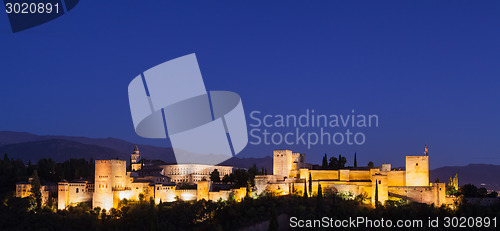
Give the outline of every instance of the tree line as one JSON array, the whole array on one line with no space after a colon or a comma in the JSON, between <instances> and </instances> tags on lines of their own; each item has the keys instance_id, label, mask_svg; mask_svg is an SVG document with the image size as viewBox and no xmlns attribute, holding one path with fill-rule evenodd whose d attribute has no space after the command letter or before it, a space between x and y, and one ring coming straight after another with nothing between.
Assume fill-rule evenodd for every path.
<instances>
[{"instance_id":1,"label":"tree line","mask_svg":"<svg viewBox=\"0 0 500 231\"><path fill-rule=\"evenodd\" d=\"M321 169L328 170L336 170L346 168L345 164L346 166L347 161L346 157L339 154L338 158L334 156L332 156L328 159L326 152L322 160L322 162ZM358 167L357 160L357 156L356 151L354 155L353 167ZM374 163L371 161L369 161L367 167L372 168L374 167Z\"/></svg>"}]
</instances>

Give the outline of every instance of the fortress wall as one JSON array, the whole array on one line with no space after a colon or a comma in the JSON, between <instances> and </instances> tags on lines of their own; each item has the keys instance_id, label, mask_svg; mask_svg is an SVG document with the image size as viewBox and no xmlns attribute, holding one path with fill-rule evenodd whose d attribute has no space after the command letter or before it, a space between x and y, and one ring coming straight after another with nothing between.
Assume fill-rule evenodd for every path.
<instances>
[{"instance_id":1,"label":"fortress wall","mask_svg":"<svg viewBox=\"0 0 500 231\"><path fill-rule=\"evenodd\" d=\"M187 201L196 200L197 198L197 190L195 189L184 189L182 190L175 190L175 194L180 200Z\"/></svg>"},{"instance_id":2,"label":"fortress wall","mask_svg":"<svg viewBox=\"0 0 500 231\"><path fill-rule=\"evenodd\" d=\"M348 169L343 169L339 170L339 180L342 181L349 181L350 174L350 170Z\"/></svg>"},{"instance_id":3,"label":"fortress wall","mask_svg":"<svg viewBox=\"0 0 500 231\"><path fill-rule=\"evenodd\" d=\"M371 178L370 171L366 170L351 170L349 175L349 179L350 181L361 180L371 180Z\"/></svg>"},{"instance_id":4,"label":"fortress wall","mask_svg":"<svg viewBox=\"0 0 500 231\"><path fill-rule=\"evenodd\" d=\"M439 183L441 184L430 186L393 186L389 187L389 193L394 196L402 198L416 202L430 204L434 204L438 206L446 202L444 183Z\"/></svg>"},{"instance_id":5,"label":"fortress wall","mask_svg":"<svg viewBox=\"0 0 500 231\"><path fill-rule=\"evenodd\" d=\"M88 183L69 183L68 192L68 204L66 205L70 205L76 203L91 201L92 199L92 193L88 192L86 189L86 184Z\"/></svg>"},{"instance_id":6,"label":"fortress wall","mask_svg":"<svg viewBox=\"0 0 500 231\"><path fill-rule=\"evenodd\" d=\"M276 177L272 175L258 175L256 176L255 177L255 187L258 195L265 191L267 186L267 183L271 181L274 181Z\"/></svg>"},{"instance_id":7,"label":"fortress wall","mask_svg":"<svg viewBox=\"0 0 500 231\"><path fill-rule=\"evenodd\" d=\"M321 183L323 192L327 192L329 190L333 190L333 192L348 192L354 195L354 196L358 195L362 193L361 187L359 185L349 184L325 184Z\"/></svg>"},{"instance_id":8,"label":"fortress wall","mask_svg":"<svg viewBox=\"0 0 500 231\"><path fill-rule=\"evenodd\" d=\"M217 201L220 199L224 200L228 200L231 195L231 191L220 191L216 192L209 192L208 195L208 200Z\"/></svg>"},{"instance_id":9,"label":"fortress wall","mask_svg":"<svg viewBox=\"0 0 500 231\"><path fill-rule=\"evenodd\" d=\"M378 201L383 204L385 204L385 201L388 200L388 179L387 175L386 175L377 174L372 176L373 181L372 182L372 188L371 186L372 195L371 200L373 205L377 204L376 203L376 196L378 193Z\"/></svg>"},{"instance_id":10,"label":"fortress wall","mask_svg":"<svg viewBox=\"0 0 500 231\"><path fill-rule=\"evenodd\" d=\"M384 173L387 174L388 178L388 186L405 186L406 178L405 171L390 171Z\"/></svg>"},{"instance_id":11,"label":"fortress wall","mask_svg":"<svg viewBox=\"0 0 500 231\"><path fill-rule=\"evenodd\" d=\"M436 196L437 200L435 204L438 205L445 203L446 205L446 184L444 183L430 183L431 186L435 188Z\"/></svg>"},{"instance_id":12,"label":"fortress wall","mask_svg":"<svg viewBox=\"0 0 500 231\"><path fill-rule=\"evenodd\" d=\"M209 199L210 181L201 181L197 183L197 200L203 200L201 199L209 200Z\"/></svg>"},{"instance_id":13,"label":"fortress wall","mask_svg":"<svg viewBox=\"0 0 500 231\"><path fill-rule=\"evenodd\" d=\"M310 173L313 181L318 180L339 180L339 170L309 170ZM305 179L309 180L309 175L305 176L308 177ZM301 178L303 177L301 171Z\"/></svg>"}]
</instances>

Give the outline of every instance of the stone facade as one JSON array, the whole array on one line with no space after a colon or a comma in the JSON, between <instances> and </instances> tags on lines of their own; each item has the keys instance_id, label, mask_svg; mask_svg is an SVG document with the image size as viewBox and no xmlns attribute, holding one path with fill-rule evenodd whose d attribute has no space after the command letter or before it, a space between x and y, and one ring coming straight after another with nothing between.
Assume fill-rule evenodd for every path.
<instances>
[{"instance_id":1,"label":"stone facade","mask_svg":"<svg viewBox=\"0 0 500 231\"><path fill-rule=\"evenodd\" d=\"M382 204L391 197L404 199L422 203L439 205L444 204L448 204L445 194L445 183L433 183L429 184L429 156L406 156L406 171L398 171L392 170L390 164L383 164L381 168L349 168L337 170L311 170L304 168L299 169L297 176L294 164L300 163L301 166L306 166L302 160L298 161L294 159L292 151L288 150L275 150L273 153L273 175L263 176L257 176L255 181L257 189L257 193L270 192L285 194L289 193L291 187L303 194L305 180L307 187L310 175L313 182L312 193L307 188L309 196L317 193L317 184L321 184L324 192L343 192L354 195L358 195L362 194L370 199L372 204L375 204L375 193L378 192L378 199Z\"/></svg>"},{"instance_id":2,"label":"stone facade","mask_svg":"<svg viewBox=\"0 0 500 231\"><path fill-rule=\"evenodd\" d=\"M406 156L406 186L429 186L429 156Z\"/></svg>"},{"instance_id":3,"label":"stone facade","mask_svg":"<svg viewBox=\"0 0 500 231\"><path fill-rule=\"evenodd\" d=\"M82 180L69 182L65 181L59 182L51 196L51 186L42 186L43 196L45 201L52 197L57 197L58 209L63 209L80 202L92 201L93 208L98 207L108 210L118 206L118 202L123 199L139 200L141 196L146 200L153 198L156 203L180 200L227 200L231 198L240 200L247 195L246 188L232 188L232 185L222 184L215 184L209 181L211 172L217 169L221 177L232 173L233 167L227 166L214 166L193 164L173 165L163 163L144 166L137 146L131 154L131 171L127 172L125 160L95 160L95 176L94 183ZM352 197L361 195L374 205L376 197L382 205L388 200L398 198L423 203L439 205L452 203L451 199L445 196L445 183L429 183L429 177L428 156L406 156L406 171L400 170L392 170L390 164L384 164L380 167L348 168L336 170L310 170L310 164L305 164L305 155L287 150L274 150L273 155L273 175L256 175L253 194L271 193L279 195L294 193L302 195L306 189L310 197L317 194L318 185L321 184L324 193L340 193ZM16 185L16 196L25 197L30 195L31 184L21 182ZM308 188L311 180L312 190ZM180 185L192 185L187 188Z\"/></svg>"}]
</instances>

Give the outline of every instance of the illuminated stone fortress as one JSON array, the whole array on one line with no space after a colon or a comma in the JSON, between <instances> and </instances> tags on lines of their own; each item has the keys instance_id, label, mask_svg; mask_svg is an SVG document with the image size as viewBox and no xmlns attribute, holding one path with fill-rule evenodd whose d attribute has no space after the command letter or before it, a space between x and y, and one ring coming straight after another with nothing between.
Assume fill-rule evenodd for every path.
<instances>
[{"instance_id":1,"label":"illuminated stone fortress","mask_svg":"<svg viewBox=\"0 0 500 231\"><path fill-rule=\"evenodd\" d=\"M123 199L139 200L141 194L145 200L152 198L156 203L180 200L226 200L232 197L239 201L246 195L246 188L235 188L217 186L218 190L214 190L214 183L210 182L210 173L217 169L221 178L232 173L233 167L192 164L173 165L157 160L150 161L142 159L137 145L131 155L129 169L125 160L95 160L95 178L93 182L83 180L58 182L57 186L42 186L42 192L44 202L51 197L57 197L58 209L63 209L80 202L92 202L93 208L98 207L108 210L118 206L118 202ZM384 164L380 167L358 167L333 170L313 170L311 164L305 163L305 154L294 153L290 150L273 150L273 175L257 175L252 195L257 196L263 193L269 193L283 195L294 193L302 195L306 189L310 197L316 194L319 183L324 192L342 193L352 196L362 195L374 205L376 197L383 205L387 199L396 198L423 203L438 205L452 203L452 199L445 196L445 183L429 183L429 158L427 147L424 155L418 156L406 156L406 170L392 170L390 164ZM31 185L25 182L21 182L16 185L16 196L21 197L29 196ZM312 185L312 190L308 189L309 181Z\"/></svg>"},{"instance_id":2,"label":"illuminated stone fortress","mask_svg":"<svg viewBox=\"0 0 500 231\"><path fill-rule=\"evenodd\" d=\"M304 190L308 190L308 196L317 194L318 183L320 184L324 192L342 192L354 196L363 195L367 198L371 199L371 203L375 205L375 194L378 194L378 199L380 203L384 204L389 197L403 199L416 202L439 205L451 203L449 198L445 197L445 183L429 183L429 161L428 150L426 146L425 155L419 156L406 156L406 170L395 170L391 169L391 164L383 164L382 167L375 167L347 168L336 170L312 170L304 161L304 154L294 153L289 150L275 150L273 153L273 175L256 176L255 183L257 190L257 194L265 192L272 192L282 194L289 194L291 190L303 194ZM312 192L308 189L309 181L312 181Z\"/></svg>"},{"instance_id":3,"label":"illuminated stone fortress","mask_svg":"<svg viewBox=\"0 0 500 231\"><path fill-rule=\"evenodd\" d=\"M227 166L218 166L195 164L168 164L159 160L148 161L141 158L141 154L137 146L131 154L130 163L130 171L126 171L127 167L125 160L95 160L95 178L94 183L86 181L74 181L68 182L64 181L58 183L58 209L64 209L68 206L81 202L92 201L92 206L103 208L107 210L113 207L117 207L120 200L125 199L139 200L141 193L145 199L153 198L157 204L161 201L165 202L169 202L177 200L194 200L201 198L218 200L219 198L228 199L229 195L236 195L241 198L245 189L236 189L224 190L216 192L209 192L210 188L208 182L211 174L216 168L221 177L231 174L233 167ZM195 187L188 187L188 189L183 189L180 185L195 185Z\"/></svg>"}]
</instances>

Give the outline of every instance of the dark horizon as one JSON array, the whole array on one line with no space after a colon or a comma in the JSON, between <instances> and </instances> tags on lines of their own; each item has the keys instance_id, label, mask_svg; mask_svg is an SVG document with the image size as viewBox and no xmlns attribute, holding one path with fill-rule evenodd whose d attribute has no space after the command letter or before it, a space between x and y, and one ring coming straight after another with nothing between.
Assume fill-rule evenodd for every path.
<instances>
[{"instance_id":1,"label":"dark horizon","mask_svg":"<svg viewBox=\"0 0 500 231\"><path fill-rule=\"evenodd\" d=\"M106 139L115 139L127 142L129 146L138 145L140 150L145 146L157 148L172 148L170 147L164 147L147 144L134 143L127 140L110 137L96 137L74 136L43 135L30 133L26 132L18 132L38 136L49 136L55 138L45 139L43 140L50 140L68 137L99 139L105 140ZM358 162L358 166L362 167L366 165L369 161L373 161L376 166L380 167L383 163L387 163L391 164L393 168L404 168L404 156L402 155L401 160L393 161L387 161L374 159L366 161L366 163L362 162L363 163ZM488 163L471 162L463 165L451 165L435 166L429 168L433 170L445 167L464 167L472 165L485 165L500 166L500 165ZM234 157L237 158L242 159L249 158L254 158L259 159L268 157L272 159L272 151L277 149L270 149L268 155L258 156L250 156L238 155ZM155 154L153 158L148 158L148 153L143 151L143 154L146 159L154 159L157 157L162 160L168 160L171 158L175 158L173 152L169 153L169 157L163 159ZM353 155L345 155L341 155L347 157L347 162L346 167L353 167ZM315 165L321 165L321 161L309 161L308 157L308 153L304 153L306 154L306 162ZM128 151L123 151L125 148L118 152L124 156L128 156L132 149ZM6 143L2 143L2 138L0 135L0 151L5 144ZM7 153L9 157L16 159L16 155L12 153ZM362 153L357 153L357 158L365 159ZM338 155L332 154L327 154L328 158L333 157L338 157ZM81 157L87 160L90 158L97 159L94 157L90 156ZM39 159L46 158L54 158L50 156L40 156ZM115 158L114 156L110 155L104 155L108 158ZM0 131L0 134L4 132L12 132L19 133L14 131ZM21 159L25 162L29 160ZM393 164L401 162L403 163L397 164ZM33 142L32 140L27 142ZM261 163L255 163L259 165ZM118 156L115 157L119 158Z\"/></svg>"}]
</instances>

